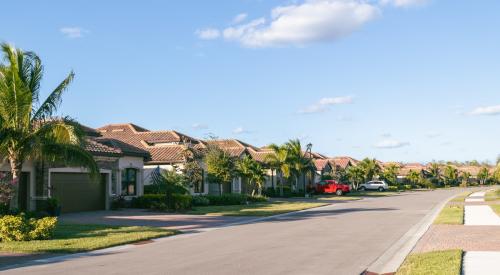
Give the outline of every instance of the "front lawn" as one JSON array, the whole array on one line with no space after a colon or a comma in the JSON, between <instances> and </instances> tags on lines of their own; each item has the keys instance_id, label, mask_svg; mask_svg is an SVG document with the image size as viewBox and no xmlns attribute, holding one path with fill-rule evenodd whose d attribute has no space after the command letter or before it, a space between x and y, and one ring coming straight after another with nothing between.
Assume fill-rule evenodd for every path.
<instances>
[{"instance_id":1,"label":"front lawn","mask_svg":"<svg viewBox=\"0 0 500 275\"><path fill-rule=\"evenodd\" d=\"M498 214L500 217L500 204L493 204L489 206L494 210L494 212Z\"/></svg>"},{"instance_id":2,"label":"front lawn","mask_svg":"<svg viewBox=\"0 0 500 275\"><path fill-rule=\"evenodd\" d=\"M462 205L446 205L440 213L439 215L434 222L434 224L439 224L458 225L462 225L464 222L464 206Z\"/></svg>"},{"instance_id":3,"label":"front lawn","mask_svg":"<svg viewBox=\"0 0 500 275\"><path fill-rule=\"evenodd\" d=\"M291 212L303 210L327 205L326 203L310 202L294 202L276 201L278 202L261 203L245 205L216 206L206 206L196 207L187 213L189 214L219 216L269 216Z\"/></svg>"},{"instance_id":4,"label":"front lawn","mask_svg":"<svg viewBox=\"0 0 500 275\"><path fill-rule=\"evenodd\" d=\"M7 252L42 253L72 253L89 251L146 240L174 235L177 231L158 228L135 226L129 227L117 226L93 225L58 224L52 240L16 242L0 242L0 251Z\"/></svg>"},{"instance_id":5,"label":"front lawn","mask_svg":"<svg viewBox=\"0 0 500 275\"><path fill-rule=\"evenodd\" d=\"M437 275L461 275L463 250L451 250L449 251L441 251L409 255L396 274L399 275L412 275L416 274Z\"/></svg>"},{"instance_id":6,"label":"front lawn","mask_svg":"<svg viewBox=\"0 0 500 275\"><path fill-rule=\"evenodd\" d=\"M493 201L500 200L500 189L496 189L498 190L493 190L486 193L485 200L488 201Z\"/></svg>"},{"instance_id":7,"label":"front lawn","mask_svg":"<svg viewBox=\"0 0 500 275\"><path fill-rule=\"evenodd\" d=\"M465 192L457 196L450 201L453 202L464 202L466 198L468 198L471 194L475 193L471 191L466 191L468 192Z\"/></svg>"}]
</instances>

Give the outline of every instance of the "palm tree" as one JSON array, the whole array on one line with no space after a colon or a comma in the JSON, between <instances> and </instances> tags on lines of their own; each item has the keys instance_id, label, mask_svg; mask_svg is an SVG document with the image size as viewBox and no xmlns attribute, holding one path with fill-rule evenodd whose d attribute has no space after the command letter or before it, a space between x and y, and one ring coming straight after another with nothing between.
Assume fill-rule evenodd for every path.
<instances>
[{"instance_id":1,"label":"palm tree","mask_svg":"<svg viewBox=\"0 0 500 275\"><path fill-rule=\"evenodd\" d=\"M387 180L389 184L391 184L395 185L397 182L397 178L400 169L398 165L394 164L391 164L385 168L383 172L383 176L385 180Z\"/></svg>"},{"instance_id":2,"label":"palm tree","mask_svg":"<svg viewBox=\"0 0 500 275\"><path fill-rule=\"evenodd\" d=\"M414 186L419 182L420 178L420 173L416 172L417 171L410 170L407 176L406 177L407 180Z\"/></svg>"},{"instance_id":3,"label":"palm tree","mask_svg":"<svg viewBox=\"0 0 500 275\"><path fill-rule=\"evenodd\" d=\"M291 140L288 142L286 144L290 153L289 162L291 167L294 172L296 179L297 187L298 185L298 179L302 175L304 192L306 192L306 175L310 173L315 171L315 166L312 160L305 155L302 149L300 140L296 139L297 140Z\"/></svg>"},{"instance_id":4,"label":"palm tree","mask_svg":"<svg viewBox=\"0 0 500 275\"><path fill-rule=\"evenodd\" d=\"M357 190L360 183L364 180L365 176L365 174L363 170L360 166L349 166L351 167L347 168L346 173L348 178L351 183L354 190Z\"/></svg>"},{"instance_id":5,"label":"palm tree","mask_svg":"<svg viewBox=\"0 0 500 275\"><path fill-rule=\"evenodd\" d=\"M269 147L273 152L273 153L266 155L265 161L272 167L275 167L279 178L280 184L280 196L284 196L283 184L284 186L284 178L289 178L291 174L291 167L289 161L290 156L288 148L285 146L279 146L275 144L271 144Z\"/></svg>"},{"instance_id":6,"label":"palm tree","mask_svg":"<svg viewBox=\"0 0 500 275\"><path fill-rule=\"evenodd\" d=\"M373 180L376 176L380 174L381 170L381 168L376 159L372 159L366 158L358 164L360 167L364 172L364 180L367 181Z\"/></svg>"},{"instance_id":7,"label":"palm tree","mask_svg":"<svg viewBox=\"0 0 500 275\"><path fill-rule=\"evenodd\" d=\"M236 163L236 170L237 174L248 179L249 181L249 185L252 186L252 196L255 195L255 185L257 188L258 194L261 195L262 187L265 180L265 173L261 165L256 161L247 155L245 156Z\"/></svg>"},{"instance_id":8,"label":"palm tree","mask_svg":"<svg viewBox=\"0 0 500 275\"><path fill-rule=\"evenodd\" d=\"M443 173L445 181L445 185L451 185L455 183L457 181L458 177L458 170L454 166L448 165L447 165L444 170Z\"/></svg>"},{"instance_id":9,"label":"palm tree","mask_svg":"<svg viewBox=\"0 0 500 275\"><path fill-rule=\"evenodd\" d=\"M431 180L432 183L436 185L440 185L442 177L441 172L441 168L440 164L436 163L431 163L429 168L429 172Z\"/></svg>"},{"instance_id":10,"label":"palm tree","mask_svg":"<svg viewBox=\"0 0 500 275\"><path fill-rule=\"evenodd\" d=\"M43 160L87 167L94 176L98 174L98 167L91 154L84 150L85 135L79 124L68 117L57 118L53 117L62 101L62 96L74 78L73 71L54 89L44 101L40 102L40 86L43 75L43 67L40 59L34 52L24 52L7 44L3 43L0 48L4 56L5 63L0 63L0 155L5 156L9 163L11 170L12 184L16 186L23 165L26 160Z\"/></svg>"},{"instance_id":11,"label":"palm tree","mask_svg":"<svg viewBox=\"0 0 500 275\"><path fill-rule=\"evenodd\" d=\"M471 177L471 173L466 171L463 171L461 174L462 184L463 182L465 188L466 186L467 188L469 180Z\"/></svg>"}]
</instances>

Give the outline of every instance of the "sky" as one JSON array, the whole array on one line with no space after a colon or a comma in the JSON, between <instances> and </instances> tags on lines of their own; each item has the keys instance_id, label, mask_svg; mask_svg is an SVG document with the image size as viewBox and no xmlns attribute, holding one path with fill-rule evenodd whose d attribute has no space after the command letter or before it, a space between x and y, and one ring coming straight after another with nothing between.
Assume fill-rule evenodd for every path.
<instances>
[{"instance_id":1,"label":"sky","mask_svg":"<svg viewBox=\"0 0 500 275\"><path fill-rule=\"evenodd\" d=\"M37 53L46 67L42 89L46 95L73 69L77 76L64 97L60 112L92 127L115 123L131 122L151 130L175 130L197 137L236 138L257 146L298 138L305 143L313 142L313 150L329 156L348 155L357 158L374 157L383 161L426 162L434 160L495 160L500 153L500 65L500 0L460 1L430 0L269 0L97 1L26 1L3 2L0 40Z\"/></svg>"}]
</instances>

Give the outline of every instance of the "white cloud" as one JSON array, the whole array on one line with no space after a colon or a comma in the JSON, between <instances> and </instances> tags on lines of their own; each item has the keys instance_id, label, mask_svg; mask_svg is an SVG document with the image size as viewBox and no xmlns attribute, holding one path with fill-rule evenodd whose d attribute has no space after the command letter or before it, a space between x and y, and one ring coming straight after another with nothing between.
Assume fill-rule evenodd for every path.
<instances>
[{"instance_id":1,"label":"white cloud","mask_svg":"<svg viewBox=\"0 0 500 275\"><path fill-rule=\"evenodd\" d=\"M303 109L299 110L300 115L301 114L311 114L324 112L329 110L331 106L335 105L344 104L349 104L353 102L353 98L350 96L345 96L343 97L322 98L320 101Z\"/></svg>"},{"instance_id":2,"label":"white cloud","mask_svg":"<svg viewBox=\"0 0 500 275\"><path fill-rule=\"evenodd\" d=\"M391 5L397 7L403 7L418 6L426 4L429 1L427 0L382 0L379 2L383 5Z\"/></svg>"},{"instance_id":3,"label":"white cloud","mask_svg":"<svg viewBox=\"0 0 500 275\"><path fill-rule=\"evenodd\" d=\"M239 135L240 134L248 134L252 132L240 126L233 130L233 134Z\"/></svg>"},{"instance_id":4,"label":"white cloud","mask_svg":"<svg viewBox=\"0 0 500 275\"><path fill-rule=\"evenodd\" d=\"M207 40L211 40L216 39L220 37L221 33L218 29L212 28L204 28L206 29L201 29L196 31L195 33L200 39Z\"/></svg>"},{"instance_id":5,"label":"white cloud","mask_svg":"<svg viewBox=\"0 0 500 275\"><path fill-rule=\"evenodd\" d=\"M84 36L85 34L89 33L89 31L80 27L64 27L60 29L60 32L68 38L80 38Z\"/></svg>"},{"instance_id":6,"label":"white cloud","mask_svg":"<svg viewBox=\"0 0 500 275\"><path fill-rule=\"evenodd\" d=\"M385 149L392 149L399 148L407 146L411 145L410 144L409 142L400 141L393 139L386 139L376 144L375 145L376 148Z\"/></svg>"},{"instance_id":7,"label":"white cloud","mask_svg":"<svg viewBox=\"0 0 500 275\"><path fill-rule=\"evenodd\" d=\"M237 15L233 18L232 23L233 24L238 24L246 20L248 16L246 13L241 13Z\"/></svg>"},{"instance_id":8,"label":"white cloud","mask_svg":"<svg viewBox=\"0 0 500 275\"><path fill-rule=\"evenodd\" d=\"M441 136L441 134L437 132L428 132L426 135L426 137L431 138L435 138Z\"/></svg>"},{"instance_id":9,"label":"white cloud","mask_svg":"<svg viewBox=\"0 0 500 275\"><path fill-rule=\"evenodd\" d=\"M209 128L208 125L199 123L196 123L192 125L192 129L193 128L196 130L204 130Z\"/></svg>"},{"instance_id":10,"label":"white cloud","mask_svg":"<svg viewBox=\"0 0 500 275\"><path fill-rule=\"evenodd\" d=\"M500 105L497 105L493 106L489 106L479 107L468 113L471 115L500 115Z\"/></svg>"},{"instance_id":11,"label":"white cloud","mask_svg":"<svg viewBox=\"0 0 500 275\"><path fill-rule=\"evenodd\" d=\"M360 0L307 0L302 3L275 7L271 12L269 24L265 18L261 18L254 20L249 23L227 28L223 32L224 39L236 41L247 47L255 48L289 46L303 46L307 44L318 42L333 41L350 34L366 23L374 19L380 14L380 10L376 5Z\"/></svg>"}]
</instances>

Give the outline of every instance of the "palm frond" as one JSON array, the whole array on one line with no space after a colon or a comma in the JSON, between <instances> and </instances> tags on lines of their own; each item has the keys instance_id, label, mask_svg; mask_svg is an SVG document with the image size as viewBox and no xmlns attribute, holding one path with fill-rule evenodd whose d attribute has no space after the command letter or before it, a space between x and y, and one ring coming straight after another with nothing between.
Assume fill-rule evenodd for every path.
<instances>
[{"instance_id":1,"label":"palm frond","mask_svg":"<svg viewBox=\"0 0 500 275\"><path fill-rule=\"evenodd\" d=\"M81 146L77 145L69 144L51 143L47 143L42 145L42 157L47 161L51 162L60 163L70 166L76 166L88 169L91 175L95 177L99 175L99 169L92 155L88 152Z\"/></svg>"},{"instance_id":2,"label":"palm frond","mask_svg":"<svg viewBox=\"0 0 500 275\"><path fill-rule=\"evenodd\" d=\"M62 99L62 95L74 78L75 74L72 70L69 75L61 82L33 114L32 119L36 121L37 120L43 120L47 118L52 116L55 112L60 104Z\"/></svg>"}]
</instances>

